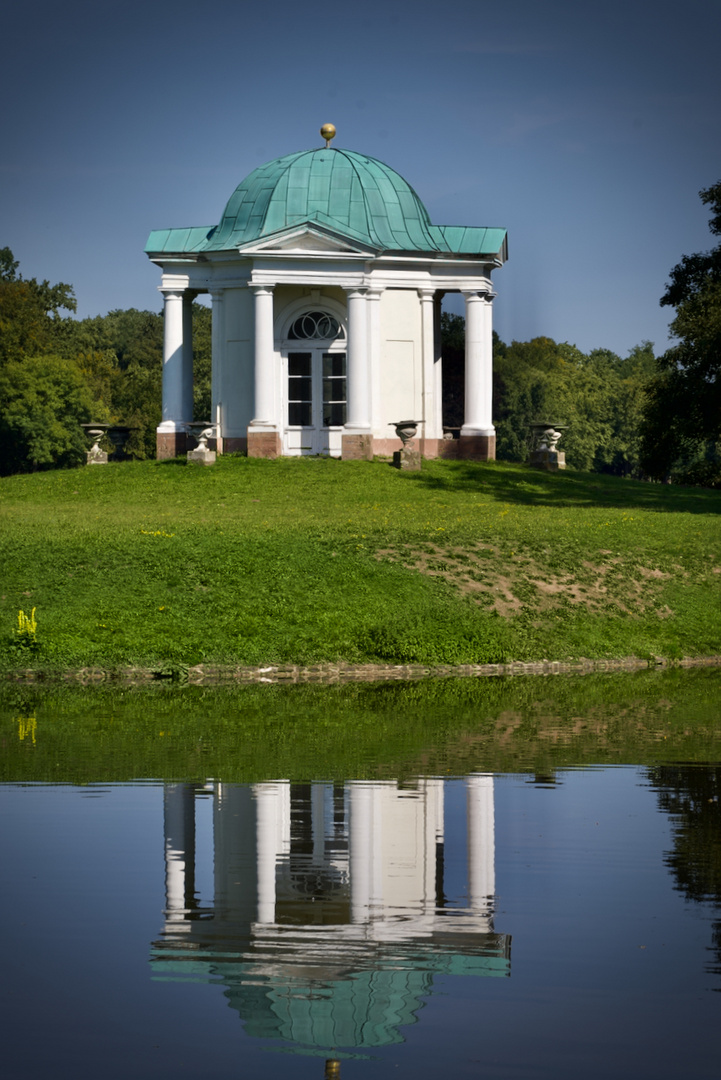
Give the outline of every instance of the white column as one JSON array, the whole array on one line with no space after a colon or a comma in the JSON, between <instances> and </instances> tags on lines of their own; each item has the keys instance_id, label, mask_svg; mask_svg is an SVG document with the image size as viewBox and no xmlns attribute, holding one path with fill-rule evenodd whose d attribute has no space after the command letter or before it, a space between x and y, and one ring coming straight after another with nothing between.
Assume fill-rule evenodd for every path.
<instances>
[{"instance_id":1,"label":"white column","mask_svg":"<svg viewBox=\"0 0 721 1080\"><path fill-rule=\"evenodd\" d=\"M354 289L347 292L348 312L347 383L347 418L344 430L350 433L362 433L369 432L371 428L370 415L371 410L368 353L368 314L366 289Z\"/></svg>"},{"instance_id":2,"label":"white column","mask_svg":"<svg viewBox=\"0 0 721 1080\"><path fill-rule=\"evenodd\" d=\"M465 336L465 415L461 435L466 436L482 435L491 436L496 433L492 423L492 303L494 293L475 291L464 292L466 313Z\"/></svg>"},{"instance_id":3,"label":"white column","mask_svg":"<svg viewBox=\"0 0 721 1080\"><path fill-rule=\"evenodd\" d=\"M378 288L368 289L367 297L368 311L368 330L369 334L368 351L370 374L371 399L370 418L371 427L377 428L382 418L381 383L381 333L380 300L383 290ZM383 428L383 436L387 436L387 431Z\"/></svg>"},{"instance_id":4,"label":"white column","mask_svg":"<svg viewBox=\"0 0 721 1080\"><path fill-rule=\"evenodd\" d=\"M467 801L468 857L469 907L479 914L491 914L495 888L494 811L494 781L491 775L472 775L466 778Z\"/></svg>"},{"instance_id":5,"label":"white column","mask_svg":"<svg viewBox=\"0 0 721 1080\"><path fill-rule=\"evenodd\" d=\"M254 295L254 312L255 318L254 351L255 400L251 426L262 429L276 428L274 361L273 288L265 285L251 285Z\"/></svg>"},{"instance_id":6,"label":"white column","mask_svg":"<svg viewBox=\"0 0 721 1080\"><path fill-rule=\"evenodd\" d=\"M439 438L443 437L443 390L442 365L441 318L443 293L436 292L434 302L434 363L435 385L435 423Z\"/></svg>"},{"instance_id":7,"label":"white column","mask_svg":"<svg viewBox=\"0 0 721 1080\"><path fill-rule=\"evenodd\" d=\"M225 352L225 290L221 288L210 289L212 304L211 340L211 414L210 418L211 423L216 423L220 418L221 430L218 435L222 437L222 399L224 394L223 379Z\"/></svg>"},{"instance_id":8,"label":"white column","mask_svg":"<svg viewBox=\"0 0 721 1080\"><path fill-rule=\"evenodd\" d=\"M183 336L182 351L182 419L188 421L193 421L193 312L192 305L196 294L188 290L184 292L182 311L183 322L182 331Z\"/></svg>"},{"instance_id":9,"label":"white column","mask_svg":"<svg viewBox=\"0 0 721 1080\"><path fill-rule=\"evenodd\" d=\"M183 290L171 290L161 289L164 299L164 334L162 396L162 419L161 430L176 430L188 417L183 417Z\"/></svg>"},{"instance_id":10,"label":"white column","mask_svg":"<svg viewBox=\"0 0 721 1080\"><path fill-rule=\"evenodd\" d=\"M436 383L434 363L435 359L434 308L434 290L428 289L418 289L421 303L422 339L422 371L423 375L422 404L423 438L438 438L443 433L436 430L435 419L435 399Z\"/></svg>"}]
</instances>

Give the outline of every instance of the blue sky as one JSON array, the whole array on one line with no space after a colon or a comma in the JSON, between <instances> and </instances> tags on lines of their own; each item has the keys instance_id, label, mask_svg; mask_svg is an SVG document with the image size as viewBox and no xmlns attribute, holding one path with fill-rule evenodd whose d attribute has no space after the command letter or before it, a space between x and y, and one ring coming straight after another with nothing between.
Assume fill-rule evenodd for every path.
<instances>
[{"instance_id":1,"label":"blue sky","mask_svg":"<svg viewBox=\"0 0 721 1080\"><path fill-rule=\"evenodd\" d=\"M0 246L11 246L23 274L74 285L80 317L129 306L160 311L159 272L142 252L151 228L215 224L236 184L257 165L283 154L322 144L317 130L324 121L337 125L337 144L387 161L416 188L435 223L504 226L509 230L510 261L496 276L495 326L506 342L544 334L589 349L606 346L623 355L645 338L665 350L671 313L658 305L670 269L684 253L710 248L713 242L697 191L721 179L721 81L718 74L721 0L609 0L602 4L563 0L459 0L451 5L372 0L356 5L310 0L304 3L148 0L111 4L101 0L13 5L3 18L5 104L0 121Z\"/></svg>"}]
</instances>

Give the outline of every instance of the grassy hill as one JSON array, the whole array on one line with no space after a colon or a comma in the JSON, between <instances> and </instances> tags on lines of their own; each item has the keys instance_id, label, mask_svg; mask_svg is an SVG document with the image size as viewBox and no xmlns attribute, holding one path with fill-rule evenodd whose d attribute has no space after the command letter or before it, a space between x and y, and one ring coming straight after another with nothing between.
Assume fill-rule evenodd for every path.
<instances>
[{"instance_id":1,"label":"grassy hill","mask_svg":"<svg viewBox=\"0 0 721 1080\"><path fill-rule=\"evenodd\" d=\"M228 456L206 470L179 461L132 463L10 477L0 480L0 665L3 670L141 666L164 669L200 664L314 664L323 662L457 664L520 660L637 657L676 659L721 653L721 493L648 484L583 473L546 474L505 463L424 462L422 473L401 473L386 464L315 459L267 461ZM36 634L17 634L18 613L35 610Z\"/></svg>"}]
</instances>

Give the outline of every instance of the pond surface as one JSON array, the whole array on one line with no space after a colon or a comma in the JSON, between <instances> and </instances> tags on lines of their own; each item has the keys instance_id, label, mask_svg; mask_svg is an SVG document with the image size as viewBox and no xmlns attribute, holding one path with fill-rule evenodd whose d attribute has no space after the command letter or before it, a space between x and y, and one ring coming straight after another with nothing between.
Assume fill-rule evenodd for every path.
<instances>
[{"instance_id":1,"label":"pond surface","mask_svg":"<svg viewBox=\"0 0 721 1080\"><path fill-rule=\"evenodd\" d=\"M608 683L609 713L602 715L591 683L553 704L550 686L508 688L509 696L475 711L496 734L489 742L480 719L438 732L437 741L405 734L403 755L389 762L382 745L398 747L397 732L384 730L362 776L269 774L246 781L178 767L158 778L124 778L127 738L168 740L169 719L197 715L200 698L133 699L125 712L112 696L0 701L5 773L0 789L0 911L3 933L3 1075L7 1077L214 1077L277 1076L367 1078L443 1075L496 1078L717 1077L721 1007L721 768L716 757L719 676L714 679L628 681L625 706L616 682ZM552 715L561 755L535 749L536 768L488 768L493 752L508 755L513 733L526 726L525 748ZM644 748L636 762L608 765L608 722L623 715ZM587 720L596 731L598 763L563 760L579 754L578 727ZM468 771L410 768L419 757L451 765L462 747ZM229 717L229 699L203 697L207 731L214 700ZM88 774L68 782L87 743ZM299 698L267 701L287 711L297 718ZM341 698L321 695L320 700L343 713ZM46 780L54 753L59 783ZM446 715L436 695L430 712Z\"/></svg>"}]
</instances>

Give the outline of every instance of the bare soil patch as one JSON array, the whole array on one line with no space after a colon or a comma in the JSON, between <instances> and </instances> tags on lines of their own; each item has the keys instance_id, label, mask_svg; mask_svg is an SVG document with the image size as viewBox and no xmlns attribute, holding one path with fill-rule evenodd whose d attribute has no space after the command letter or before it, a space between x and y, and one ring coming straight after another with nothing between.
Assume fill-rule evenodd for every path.
<instances>
[{"instance_id":1,"label":"bare soil patch","mask_svg":"<svg viewBox=\"0 0 721 1080\"><path fill-rule=\"evenodd\" d=\"M602 559L596 562L582 561L574 572L548 574L531 558L522 553L505 554L492 544L480 543L469 547L442 547L434 543L416 549L410 545L377 550L376 558L400 562L406 569L443 580L464 595L505 617L527 612L551 613L567 607L582 608L593 614L617 612L632 616L655 610L661 619L674 614L662 600L662 587L673 575L656 567L632 566L608 549L598 550Z\"/></svg>"}]
</instances>

